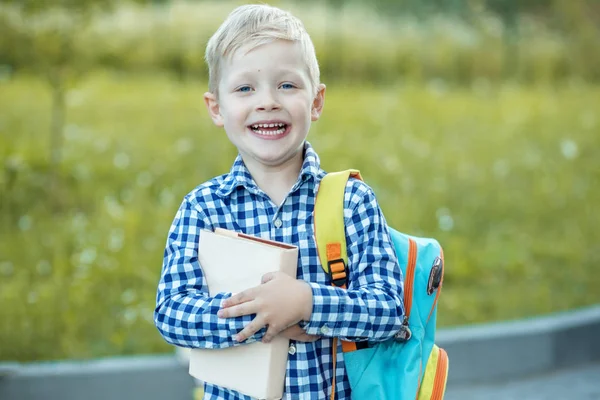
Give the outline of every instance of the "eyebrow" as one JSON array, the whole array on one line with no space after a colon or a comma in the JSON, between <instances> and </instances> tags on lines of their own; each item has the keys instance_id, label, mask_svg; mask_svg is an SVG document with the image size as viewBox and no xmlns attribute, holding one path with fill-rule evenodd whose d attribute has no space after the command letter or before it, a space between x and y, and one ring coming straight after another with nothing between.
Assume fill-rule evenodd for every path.
<instances>
[{"instance_id":1,"label":"eyebrow","mask_svg":"<svg viewBox=\"0 0 600 400\"><path fill-rule=\"evenodd\" d=\"M253 78L253 74L249 71L244 71L244 72L236 74L231 76L232 79L230 80L247 80Z\"/></svg>"},{"instance_id":2,"label":"eyebrow","mask_svg":"<svg viewBox=\"0 0 600 400\"><path fill-rule=\"evenodd\" d=\"M302 78L301 74L298 74L298 72L294 70L290 69L288 69L280 71L280 76L290 76L290 75L296 78L300 79Z\"/></svg>"},{"instance_id":3,"label":"eyebrow","mask_svg":"<svg viewBox=\"0 0 600 400\"><path fill-rule=\"evenodd\" d=\"M276 77L291 77L295 79L302 79L302 76L296 71L292 69L284 69L276 71ZM233 76L230 80L231 82L237 81L254 80L255 76L254 72L250 71L244 71L240 73Z\"/></svg>"}]
</instances>

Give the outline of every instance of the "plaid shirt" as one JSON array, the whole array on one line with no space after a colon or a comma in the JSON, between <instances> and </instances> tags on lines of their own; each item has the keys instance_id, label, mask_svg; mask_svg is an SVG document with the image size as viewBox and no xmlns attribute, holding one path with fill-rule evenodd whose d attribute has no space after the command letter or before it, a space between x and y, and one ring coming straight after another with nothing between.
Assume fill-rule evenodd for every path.
<instances>
[{"instance_id":1,"label":"plaid shirt","mask_svg":"<svg viewBox=\"0 0 600 400\"><path fill-rule=\"evenodd\" d=\"M254 316L221 319L216 316L220 303L232 293L223 293L209 298L207 284L197 259L199 230L221 227L299 246L297 278L309 282L313 291L313 310L311 318L304 326L307 333L323 337L312 343L290 341L296 352L289 351L284 399L329 399L333 374L332 351L332 338L379 341L387 339L400 329L403 313L403 281L384 218L372 190L365 183L351 178L346 185L344 210L349 270L349 290L333 287L321 267L313 234L313 208L318 186L325 173L320 167L319 158L307 141L304 159L299 177L282 204L278 206L256 185L239 155L229 173L215 178L197 187L185 197L175 217L168 235L161 278L158 287L155 324L167 342L178 346L194 348L222 348L238 345L232 339ZM338 399L350 399L350 387L345 371L343 354L339 345L337 356L336 391ZM205 383L205 399L250 400L247 396ZM247 341L252 342L261 339L265 332L264 328Z\"/></svg>"}]
</instances>

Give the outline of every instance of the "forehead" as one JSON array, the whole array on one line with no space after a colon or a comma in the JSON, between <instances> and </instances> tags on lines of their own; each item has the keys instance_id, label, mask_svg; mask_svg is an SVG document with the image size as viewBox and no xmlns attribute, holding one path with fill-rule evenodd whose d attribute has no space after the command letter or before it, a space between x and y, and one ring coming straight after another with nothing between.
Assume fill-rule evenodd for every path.
<instances>
[{"instance_id":1,"label":"forehead","mask_svg":"<svg viewBox=\"0 0 600 400\"><path fill-rule=\"evenodd\" d=\"M223 62L222 66L223 78L234 78L237 76L251 74L296 73L304 75L308 72L308 68L307 63L304 57L300 43L286 40L277 40L272 42L255 46L247 45L240 48Z\"/></svg>"}]
</instances>

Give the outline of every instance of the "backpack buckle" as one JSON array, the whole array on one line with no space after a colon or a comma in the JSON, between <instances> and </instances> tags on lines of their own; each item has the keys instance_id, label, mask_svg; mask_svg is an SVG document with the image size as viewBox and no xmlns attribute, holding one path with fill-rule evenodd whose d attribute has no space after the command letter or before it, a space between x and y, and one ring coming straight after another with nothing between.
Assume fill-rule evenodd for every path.
<instances>
[{"instance_id":1,"label":"backpack buckle","mask_svg":"<svg viewBox=\"0 0 600 400\"><path fill-rule=\"evenodd\" d=\"M342 287L346 286L347 282L347 269L345 261L341 257L336 259L330 260L327 261L328 269L328 274L331 280L332 285L338 287Z\"/></svg>"}]
</instances>

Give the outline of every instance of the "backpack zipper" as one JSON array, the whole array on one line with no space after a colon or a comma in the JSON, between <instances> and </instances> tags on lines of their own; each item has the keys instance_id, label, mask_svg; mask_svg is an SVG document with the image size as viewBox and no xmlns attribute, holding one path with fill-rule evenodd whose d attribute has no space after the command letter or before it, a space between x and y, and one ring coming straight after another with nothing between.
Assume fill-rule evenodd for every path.
<instances>
[{"instance_id":1,"label":"backpack zipper","mask_svg":"<svg viewBox=\"0 0 600 400\"><path fill-rule=\"evenodd\" d=\"M406 274L404 290L404 299L405 313L400 330L394 336L397 341L406 342L413 336L409 326L409 318L412 306L412 297L414 285L415 274L417 254L417 246L415 241L409 238L409 249L408 262L406 270Z\"/></svg>"},{"instance_id":2,"label":"backpack zipper","mask_svg":"<svg viewBox=\"0 0 600 400\"><path fill-rule=\"evenodd\" d=\"M436 366L436 373L434 377L433 390L430 400L443 400L443 396L445 391L445 384L447 372L448 359L447 354L443 348L437 348L439 349L437 365ZM425 324L427 325L436 306L438 301L441 290L443 280L443 276L445 267L443 249L440 248L441 268L442 266L441 276L442 276L438 287L436 290L435 298L429 314ZM421 381L419 381L418 389L420 392ZM444 371L442 372L442 367ZM422 372L422 365L421 370Z\"/></svg>"},{"instance_id":3,"label":"backpack zipper","mask_svg":"<svg viewBox=\"0 0 600 400\"><path fill-rule=\"evenodd\" d=\"M442 400L444 395L447 375L448 360L447 353L441 348L439 348L439 353L437 365L436 372L434 380L434 386L433 391L431 396L431 400Z\"/></svg>"},{"instance_id":4,"label":"backpack zipper","mask_svg":"<svg viewBox=\"0 0 600 400\"><path fill-rule=\"evenodd\" d=\"M412 304L412 300L414 284L416 264L417 258L417 245L414 240L409 238L409 251L406 277L405 281L404 294L405 316L405 321L408 321L411 312Z\"/></svg>"},{"instance_id":5,"label":"backpack zipper","mask_svg":"<svg viewBox=\"0 0 600 400\"><path fill-rule=\"evenodd\" d=\"M396 336L397 339L408 340L412 335L408 325L408 322L412 307L412 297L414 289L414 282L416 270L417 254L417 244L414 240L409 238L409 250L405 281L404 293L405 315L403 321L402 328ZM448 359L447 354L442 348L439 348L439 353L436 371L433 384L434 386L430 400L443 400L443 396L445 391L445 385L447 374ZM442 285L444 269L445 269L443 252L440 248L440 255L442 263L442 279L437 289L435 299L426 322L428 322L437 304ZM421 361L420 365L419 382L417 388L417 397L418 399L421 383L421 374L423 370L423 366Z\"/></svg>"}]
</instances>

